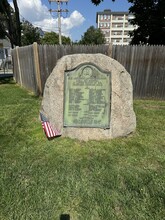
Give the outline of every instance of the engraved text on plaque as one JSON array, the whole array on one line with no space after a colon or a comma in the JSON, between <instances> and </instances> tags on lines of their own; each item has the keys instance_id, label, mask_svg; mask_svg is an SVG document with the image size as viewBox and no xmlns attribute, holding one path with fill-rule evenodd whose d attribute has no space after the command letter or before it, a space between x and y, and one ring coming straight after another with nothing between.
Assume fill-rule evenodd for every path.
<instances>
[{"instance_id":1,"label":"engraved text on plaque","mask_svg":"<svg viewBox=\"0 0 165 220\"><path fill-rule=\"evenodd\" d=\"M65 83L64 106L64 126L79 127L91 127L110 128L110 108L111 86L111 76L110 72L103 71L95 65L90 63L86 63L79 66L73 70L65 72Z\"/></svg>"}]
</instances>

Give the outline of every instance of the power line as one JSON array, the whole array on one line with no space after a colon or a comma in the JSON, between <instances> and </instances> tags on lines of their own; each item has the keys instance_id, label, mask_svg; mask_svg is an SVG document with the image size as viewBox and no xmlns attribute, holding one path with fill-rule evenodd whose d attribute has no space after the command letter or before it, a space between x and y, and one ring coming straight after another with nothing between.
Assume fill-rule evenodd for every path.
<instances>
[{"instance_id":1,"label":"power line","mask_svg":"<svg viewBox=\"0 0 165 220\"><path fill-rule=\"evenodd\" d=\"M52 29L53 28L47 28L49 27L45 24L46 25L36 24L35 24L26 19L23 15L20 14L21 21L24 22L26 21L27 23L37 28L39 28L44 32L48 31L48 32L53 30L53 29L58 31L58 26L56 26ZM44 29L46 30L43 30Z\"/></svg>"},{"instance_id":2,"label":"power line","mask_svg":"<svg viewBox=\"0 0 165 220\"><path fill-rule=\"evenodd\" d=\"M51 5L51 2L56 2L57 4L57 10L50 9L49 11L52 13L53 12L57 12L58 14L58 24L59 38L59 44L61 45L62 44L61 31L61 16L62 12L68 12L68 10L66 9L62 10L64 9L61 9L61 7L62 3L66 3L67 4L69 0L48 0Z\"/></svg>"}]
</instances>

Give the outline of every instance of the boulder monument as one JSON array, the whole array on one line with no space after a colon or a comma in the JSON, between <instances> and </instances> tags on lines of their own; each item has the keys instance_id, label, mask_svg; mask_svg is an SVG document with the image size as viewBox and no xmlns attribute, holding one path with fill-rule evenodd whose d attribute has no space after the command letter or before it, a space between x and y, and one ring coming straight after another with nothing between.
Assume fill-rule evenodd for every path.
<instances>
[{"instance_id":1,"label":"boulder monument","mask_svg":"<svg viewBox=\"0 0 165 220\"><path fill-rule=\"evenodd\" d=\"M45 85L41 109L41 111L48 119L53 128L59 130L62 134L62 136L67 137L75 138L86 141L90 139L94 140L109 139L128 135L134 131L136 127L136 117L133 108L133 91L131 77L130 75L120 63L113 59L103 54L75 54L71 55L63 56L57 63L47 80Z\"/></svg>"}]
</instances>

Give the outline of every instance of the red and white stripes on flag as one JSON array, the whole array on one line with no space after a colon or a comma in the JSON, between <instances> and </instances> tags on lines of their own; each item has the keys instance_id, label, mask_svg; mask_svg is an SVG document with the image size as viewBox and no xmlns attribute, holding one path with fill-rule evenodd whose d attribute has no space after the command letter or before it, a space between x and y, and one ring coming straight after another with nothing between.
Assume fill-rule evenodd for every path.
<instances>
[{"instance_id":1,"label":"red and white stripes on flag","mask_svg":"<svg viewBox=\"0 0 165 220\"><path fill-rule=\"evenodd\" d=\"M40 117L42 125L42 127L45 133L48 138L52 138L58 136L62 135L61 134L57 129L54 130L51 126L49 122L45 116L40 112Z\"/></svg>"}]
</instances>

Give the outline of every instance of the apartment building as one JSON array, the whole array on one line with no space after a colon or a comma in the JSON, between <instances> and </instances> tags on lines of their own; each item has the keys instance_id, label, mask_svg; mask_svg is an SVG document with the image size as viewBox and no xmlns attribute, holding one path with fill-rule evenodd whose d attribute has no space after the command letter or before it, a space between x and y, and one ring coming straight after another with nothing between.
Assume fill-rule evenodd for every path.
<instances>
[{"instance_id":1,"label":"apartment building","mask_svg":"<svg viewBox=\"0 0 165 220\"><path fill-rule=\"evenodd\" d=\"M129 21L134 18L134 15L129 13L130 12L112 12L111 10L107 9L102 12L97 12L96 18L97 28L100 28L103 32L105 36L106 41L107 45L109 43L121 45L128 45L131 40L130 35L129 37L129 32L135 29L137 27L132 25L131 25Z\"/></svg>"}]
</instances>

